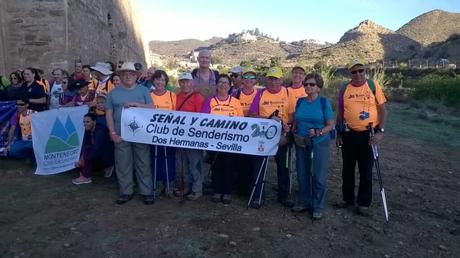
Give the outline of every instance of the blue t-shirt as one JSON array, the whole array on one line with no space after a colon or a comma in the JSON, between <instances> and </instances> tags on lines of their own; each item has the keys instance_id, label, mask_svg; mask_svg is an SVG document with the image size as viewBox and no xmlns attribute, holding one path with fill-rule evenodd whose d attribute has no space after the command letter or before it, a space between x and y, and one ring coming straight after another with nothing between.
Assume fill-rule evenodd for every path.
<instances>
[{"instance_id":1,"label":"blue t-shirt","mask_svg":"<svg viewBox=\"0 0 460 258\"><path fill-rule=\"evenodd\" d=\"M294 116L295 121L297 130L296 134L304 137L309 135L309 129L321 129L326 126L325 121L333 119L333 113L330 101L327 98L325 102L324 115L322 109L320 100L321 96L318 96L316 99L310 102L307 98L300 98L298 101ZM325 134L325 135L313 138L313 142L317 143L330 138L329 134Z\"/></svg>"}]
</instances>

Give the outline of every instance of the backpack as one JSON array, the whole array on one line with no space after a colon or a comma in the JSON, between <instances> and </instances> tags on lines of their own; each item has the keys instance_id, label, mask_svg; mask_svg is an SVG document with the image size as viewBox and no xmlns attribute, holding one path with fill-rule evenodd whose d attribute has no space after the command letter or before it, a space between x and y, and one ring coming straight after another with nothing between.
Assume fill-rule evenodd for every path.
<instances>
[{"instance_id":1,"label":"backpack","mask_svg":"<svg viewBox=\"0 0 460 258\"><path fill-rule=\"evenodd\" d=\"M317 96L320 98L320 102L323 115L324 122L325 126L327 121L325 117L326 110L325 112L326 106L326 98L321 96ZM330 132L329 131L330 139L335 139L336 135L336 130L334 126ZM303 97L298 99L296 105L296 111L301 102L301 100L306 99L306 97Z\"/></svg>"},{"instance_id":2,"label":"backpack","mask_svg":"<svg viewBox=\"0 0 460 258\"><path fill-rule=\"evenodd\" d=\"M211 68L211 70L214 74L215 79L216 77L216 83L217 85L217 81L219 80L220 75L218 71L216 70L212 70ZM199 69L197 68L195 68L192 72L191 74L194 79L197 75Z\"/></svg>"},{"instance_id":3,"label":"backpack","mask_svg":"<svg viewBox=\"0 0 460 258\"><path fill-rule=\"evenodd\" d=\"M343 81L341 85L339 91L339 98L338 103L340 104L341 102L341 105L338 105L339 111L343 121L344 103L344 93L349 83L349 81ZM375 97L376 88L375 84L376 83L372 80L367 79L367 83L369 88Z\"/></svg>"}]
</instances>

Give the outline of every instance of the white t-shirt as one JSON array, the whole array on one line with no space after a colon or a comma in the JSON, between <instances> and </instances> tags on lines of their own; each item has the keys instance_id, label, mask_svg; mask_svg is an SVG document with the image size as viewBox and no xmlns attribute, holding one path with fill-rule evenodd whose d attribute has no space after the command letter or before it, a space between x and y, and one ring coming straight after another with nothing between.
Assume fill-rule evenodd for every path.
<instances>
[{"instance_id":1,"label":"white t-shirt","mask_svg":"<svg viewBox=\"0 0 460 258\"><path fill-rule=\"evenodd\" d=\"M60 97L63 92L62 85L55 82L51 88L50 93L50 109L55 109L60 107L59 102Z\"/></svg>"}]
</instances>

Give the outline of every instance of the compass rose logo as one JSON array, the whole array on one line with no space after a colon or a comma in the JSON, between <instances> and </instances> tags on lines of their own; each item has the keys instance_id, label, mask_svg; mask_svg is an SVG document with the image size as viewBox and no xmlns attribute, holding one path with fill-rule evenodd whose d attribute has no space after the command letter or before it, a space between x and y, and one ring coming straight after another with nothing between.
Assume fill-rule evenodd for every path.
<instances>
[{"instance_id":1,"label":"compass rose logo","mask_svg":"<svg viewBox=\"0 0 460 258\"><path fill-rule=\"evenodd\" d=\"M139 125L134 116L133 119L131 122L129 122L128 126L133 133L134 136L135 134L135 132L139 129L143 127Z\"/></svg>"}]
</instances>

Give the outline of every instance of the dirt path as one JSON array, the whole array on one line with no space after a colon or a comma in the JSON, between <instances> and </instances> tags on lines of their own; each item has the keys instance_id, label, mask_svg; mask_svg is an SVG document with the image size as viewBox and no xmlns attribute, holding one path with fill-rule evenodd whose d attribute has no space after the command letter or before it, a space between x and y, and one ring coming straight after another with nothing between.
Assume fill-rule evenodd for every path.
<instances>
[{"instance_id":1,"label":"dirt path","mask_svg":"<svg viewBox=\"0 0 460 258\"><path fill-rule=\"evenodd\" d=\"M458 148L437 146L388 134L385 143L381 148L381 167L387 192L391 223L385 224L377 181L374 181L374 197L371 217L356 216L352 210L337 210L331 206L341 199L341 179L336 150L334 149L328 184L328 205L325 218L315 223L304 213L296 216L275 202L273 187L276 181L273 170L269 179L268 200L261 210L245 210L246 199L240 196L229 206L211 203L208 195L198 201L179 204L178 199L161 198L152 206L144 206L138 197L122 207L113 203L117 193L117 187L114 181L107 181L97 176L92 185L74 186L70 181L75 176L74 172L45 177L33 175L32 169L17 161L0 160L0 257L225 257L325 257L347 256L352 257L458 257L460 253L460 189Z\"/></svg>"}]
</instances>

